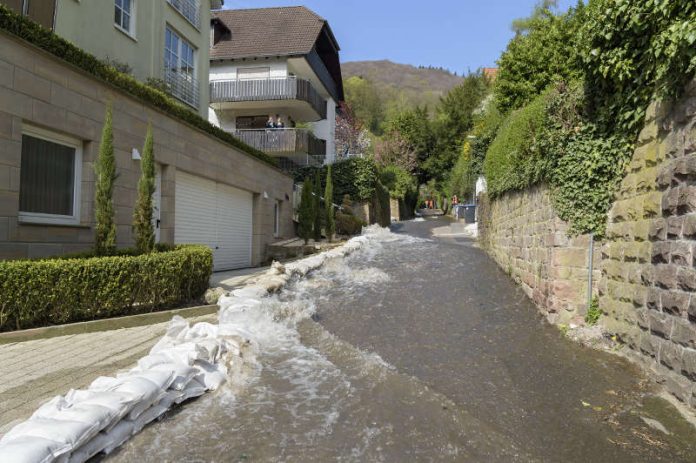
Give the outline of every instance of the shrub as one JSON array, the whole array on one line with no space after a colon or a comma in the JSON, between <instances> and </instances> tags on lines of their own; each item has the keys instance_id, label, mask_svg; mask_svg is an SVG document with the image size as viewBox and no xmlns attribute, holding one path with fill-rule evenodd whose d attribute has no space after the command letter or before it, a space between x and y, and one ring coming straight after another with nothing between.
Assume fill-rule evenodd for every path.
<instances>
[{"instance_id":1,"label":"shrub","mask_svg":"<svg viewBox=\"0 0 696 463\"><path fill-rule=\"evenodd\" d=\"M489 194L494 197L506 191L523 189L541 180L548 168L537 143L537 139L543 127L545 117L547 96L543 93L527 106L510 114L502 124L495 139L489 147L484 163L484 170L487 181Z\"/></svg>"},{"instance_id":2,"label":"shrub","mask_svg":"<svg viewBox=\"0 0 696 463\"><path fill-rule=\"evenodd\" d=\"M362 227L366 225L363 221L353 215L340 212L338 212L335 217L336 223L336 231L339 235L352 236L357 235L361 233Z\"/></svg>"},{"instance_id":3,"label":"shrub","mask_svg":"<svg viewBox=\"0 0 696 463\"><path fill-rule=\"evenodd\" d=\"M333 197L332 165L329 165L327 170L326 185L324 196L325 200L325 220L326 236L329 241L332 241L336 230L334 214Z\"/></svg>"},{"instance_id":4,"label":"shrub","mask_svg":"<svg viewBox=\"0 0 696 463\"><path fill-rule=\"evenodd\" d=\"M152 129L151 125L148 125L146 137L140 164L141 168L141 175L138 185L138 197L134 212L133 230L134 232L136 249L141 253L151 252L155 244L155 237L154 228L152 223L153 217L153 209L152 196L155 190L155 172Z\"/></svg>"},{"instance_id":5,"label":"shrub","mask_svg":"<svg viewBox=\"0 0 696 463\"><path fill-rule=\"evenodd\" d=\"M244 143L232 135L217 127L201 117L189 107L179 103L164 93L138 81L133 77L118 71L112 66L103 62L64 39L47 30L25 17L15 13L4 5L0 4L0 29L14 35L86 72L99 79L129 94L139 100L163 111L169 115L202 130L249 155L273 166L278 166L276 159Z\"/></svg>"},{"instance_id":6,"label":"shrub","mask_svg":"<svg viewBox=\"0 0 696 463\"><path fill-rule=\"evenodd\" d=\"M390 198L388 189L383 185L381 183L377 182L372 200L372 202L376 223L383 227L388 227L391 223Z\"/></svg>"},{"instance_id":7,"label":"shrub","mask_svg":"<svg viewBox=\"0 0 696 463\"><path fill-rule=\"evenodd\" d=\"M115 212L113 204L113 193L114 183L117 177L113 141L112 116L112 104L108 103L97 159L94 166L95 172L95 239L94 249L97 255L107 255L112 254L116 247L116 226L114 218Z\"/></svg>"},{"instance_id":8,"label":"shrub","mask_svg":"<svg viewBox=\"0 0 696 463\"><path fill-rule=\"evenodd\" d=\"M10 330L142 313L169 307L199 298L206 291L212 270L212 252L208 247L197 245L180 245L171 250L140 255L124 255L101 257L82 257L11 261L0 261L0 330Z\"/></svg>"},{"instance_id":9,"label":"shrub","mask_svg":"<svg viewBox=\"0 0 696 463\"><path fill-rule=\"evenodd\" d=\"M361 201L370 200L374 191L376 181L378 180L378 173L376 163L370 158L362 158L354 157L332 164L332 177L334 189L332 201L338 204L346 193L352 198ZM292 173L296 182L301 182L307 177L311 177L317 169L321 171L321 175L324 179L327 172L328 166L322 166L321 168L309 167L305 167L297 169Z\"/></svg>"},{"instance_id":10,"label":"shrub","mask_svg":"<svg viewBox=\"0 0 696 463\"><path fill-rule=\"evenodd\" d=\"M320 173L318 169L315 173L314 188L314 193L315 191L313 206L314 210L313 212L314 216L313 227L313 239L320 242L322 234L322 220L321 199L320 195L321 189L321 182Z\"/></svg>"},{"instance_id":11,"label":"shrub","mask_svg":"<svg viewBox=\"0 0 696 463\"><path fill-rule=\"evenodd\" d=\"M400 199L404 199L408 193L417 190L416 178L403 168L394 165L390 165L383 168L380 172L380 181L389 191L392 198Z\"/></svg>"},{"instance_id":12,"label":"shrub","mask_svg":"<svg viewBox=\"0 0 696 463\"><path fill-rule=\"evenodd\" d=\"M299 207L298 218L299 225L298 230L298 236L304 240L305 244L307 244L308 240L312 237L313 231L315 207L315 201L313 197L312 183L308 176L304 181L301 199Z\"/></svg>"}]
</instances>

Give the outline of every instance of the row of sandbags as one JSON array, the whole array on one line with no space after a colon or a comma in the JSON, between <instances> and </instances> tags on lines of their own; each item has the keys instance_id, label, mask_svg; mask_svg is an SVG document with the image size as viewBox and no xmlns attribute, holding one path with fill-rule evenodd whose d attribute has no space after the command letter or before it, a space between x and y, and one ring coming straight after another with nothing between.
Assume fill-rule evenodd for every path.
<instances>
[{"instance_id":1,"label":"row of sandbags","mask_svg":"<svg viewBox=\"0 0 696 463\"><path fill-rule=\"evenodd\" d=\"M100 453L109 454L149 423L157 419L173 406L217 388L226 380L226 359L239 348L232 340L223 340L218 337L217 327L208 323L199 323L191 327L183 318L176 316L171 322L166 334L134 368L115 377L99 377L83 390L71 390L64 396L58 396L43 405L27 420L15 426L0 439L0 462L25 463L73 462L82 463Z\"/></svg>"},{"instance_id":2,"label":"row of sandbags","mask_svg":"<svg viewBox=\"0 0 696 463\"><path fill-rule=\"evenodd\" d=\"M28 420L17 425L0 439L0 463L83 463L98 454L109 454L149 423L159 418L173 406L217 388L227 379L227 364L230 358L239 358L241 346L245 339L243 326L227 332L221 332L218 327L207 323L199 323L191 327L183 318L176 316L170 323L167 333L132 370L114 377L98 377L86 390L71 390L64 396L58 396L41 406ZM343 257L361 247L368 240L363 235L352 239L342 246L284 265L274 263L269 271L220 299L220 325L224 327L226 316L256 308L264 297L283 288L293 276L302 277L323 265L326 260Z\"/></svg>"}]
</instances>

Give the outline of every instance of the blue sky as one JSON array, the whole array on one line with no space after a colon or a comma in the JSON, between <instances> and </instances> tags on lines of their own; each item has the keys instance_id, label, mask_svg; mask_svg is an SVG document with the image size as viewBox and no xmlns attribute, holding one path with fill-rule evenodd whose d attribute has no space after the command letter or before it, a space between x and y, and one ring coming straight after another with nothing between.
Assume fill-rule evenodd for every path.
<instances>
[{"instance_id":1,"label":"blue sky","mask_svg":"<svg viewBox=\"0 0 696 463\"><path fill-rule=\"evenodd\" d=\"M276 6L291 6L303 4L328 20L341 47L341 61L388 59L395 62L417 65L442 66L458 73L494 65L496 60L512 36L510 24L514 18L528 16L537 0L364 0L225 0L225 8L250 8ZM577 4L577 0L559 0L559 9L566 10L569 6Z\"/></svg>"}]
</instances>

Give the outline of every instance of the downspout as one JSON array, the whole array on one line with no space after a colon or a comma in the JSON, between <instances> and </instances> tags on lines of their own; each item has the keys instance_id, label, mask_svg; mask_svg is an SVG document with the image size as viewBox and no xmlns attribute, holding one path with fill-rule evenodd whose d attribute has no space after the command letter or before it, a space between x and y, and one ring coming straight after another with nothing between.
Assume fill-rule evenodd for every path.
<instances>
[{"instance_id":1,"label":"downspout","mask_svg":"<svg viewBox=\"0 0 696 463\"><path fill-rule=\"evenodd\" d=\"M587 311L589 312L592 302L592 296L593 274L593 258L594 238L594 234L590 232L589 245L588 268L588 277L587 300Z\"/></svg>"}]
</instances>

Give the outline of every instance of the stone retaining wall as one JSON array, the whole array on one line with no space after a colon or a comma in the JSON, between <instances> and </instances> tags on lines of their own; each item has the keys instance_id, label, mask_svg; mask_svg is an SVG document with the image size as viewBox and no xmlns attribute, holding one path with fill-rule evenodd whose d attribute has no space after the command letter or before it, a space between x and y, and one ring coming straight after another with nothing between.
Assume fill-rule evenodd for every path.
<instances>
[{"instance_id":1,"label":"stone retaining wall","mask_svg":"<svg viewBox=\"0 0 696 463\"><path fill-rule=\"evenodd\" d=\"M607 316L604 320L604 326L630 348L637 358L645 363L677 398L696 408L696 285L695 257L696 252L696 84L690 86L685 97L675 106L653 104L649 110L646 125L640 136L638 145L609 215L606 244L603 254L600 307Z\"/></svg>"},{"instance_id":2,"label":"stone retaining wall","mask_svg":"<svg viewBox=\"0 0 696 463\"><path fill-rule=\"evenodd\" d=\"M565 323L576 317L585 316L587 305L589 235L569 238L566 233L569 226L558 218L553 207L548 189L544 186L538 186L525 191L508 193L492 202L484 198L479 205L479 229L481 242L498 264L517 281L525 292L553 323ZM599 245L595 244L595 254L593 281L597 282L600 276L598 263Z\"/></svg>"}]
</instances>

